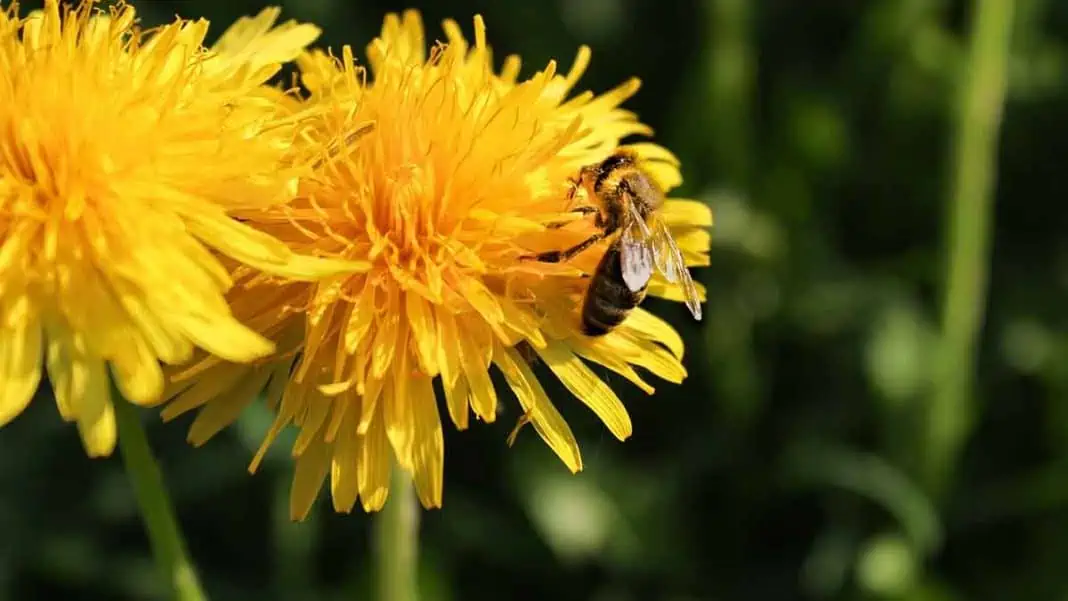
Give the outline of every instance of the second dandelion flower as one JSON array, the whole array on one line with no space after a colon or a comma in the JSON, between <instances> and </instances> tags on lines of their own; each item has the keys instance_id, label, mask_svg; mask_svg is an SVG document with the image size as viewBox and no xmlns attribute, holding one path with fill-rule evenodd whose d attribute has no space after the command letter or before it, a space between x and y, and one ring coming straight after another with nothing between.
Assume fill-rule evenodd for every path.
<instances>
[{"instance_id":1,"label":"second dandelion flower","mask_svg":"<svg viewBox=\"0 0 1068 601\"><path fill-rule=\"evenodd\" d=\"M412 476L424 507L441 506L445 447L433 381L440 379L450 420L460 430L468 427L471 414L488 423L496 418L498 398L489 375L493 368L502 374L537 432L573 472L583 467L577 440L516 347L527 344L570 391L596 414L620 440L631 434L631 421L619 398L586 364L597 363L652 392L635 367L678 383L685 377L682 338L664 321L639 308L607 335L592 338L583 334L580 313L589 282L609 243L602 242L564 262L522 261L523 256L575 246L600 231L594 220L576 219L569 182L585 166L598 164L618 149L623 137L652 133L620 105L638 90L636 79L599 96L570 93L589 62L589 52L583 47L568 74L557 74L555 62L521 82L519 58L509 56L498 73L493 70L483 22L476 16L473 46L453 21L445 22L446 42L428 49L419 15L387 16L380 36L368 46L369 72L357 65L349 47L339 57L308 51L297 60L307 94L294 161L310 166L295 203L244 212L245 222L285 242L300 255L370 261L370 271L303 284L239 267L230 299L235 316L277 345L277 354L251 367L207 357L173 376L178 394L165 410L166 418L199 409L189 439L199 445L231 422L263 390L277 417L252 468L281 429L293 423L300 431L292 451L297 462L290 505L293 518L305 516L328 476L335 510L350 511L358 501L367 512L380 509L386 500L393 459ZM709 210L697 201L666 200L657 214L686 265L707 265ZM669 190L681 182L676 161L664 148L644 142L627 147L659 189ZM647 285L650 294L693 301L664 275L681 276L677 270L652 275ZM703 290L696 283L690 293L703 300Z\"/></svg>"}]
</instances>

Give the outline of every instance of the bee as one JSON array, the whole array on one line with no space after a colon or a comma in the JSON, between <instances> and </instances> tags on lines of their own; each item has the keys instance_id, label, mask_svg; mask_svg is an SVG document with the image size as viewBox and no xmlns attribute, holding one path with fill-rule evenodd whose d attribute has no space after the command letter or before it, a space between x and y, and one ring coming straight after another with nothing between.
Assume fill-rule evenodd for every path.
<instances>
[{"instance_id":1,"label":"bee","mask_svg":"<svg viewBox=\"0 0 1068 601\"><path fill-rule=\"evenodd\" d=\"M620 149L599 163L581 168L577 178L571 180L570 199L580 187L585 190L588 198L596 200L600 206L586 205L574 207L571 211L585 216L594 215L594 222L599 231L583 241L567 249L543 252L531 257L539 261L553 263L569 260L602 240L612 238L591 279L581 310L582 330L588 336L602 336L616 328L645 297L648 283L656 269L670 282L678 282L682 288L685 303L697 321L702 315L698 291L667 225L658 215L665 200L664 193L649 174L640 167L637 155L630 150ZM552 224L548 227L561 227L565 224Z\"/></svg>"}]
</instances>

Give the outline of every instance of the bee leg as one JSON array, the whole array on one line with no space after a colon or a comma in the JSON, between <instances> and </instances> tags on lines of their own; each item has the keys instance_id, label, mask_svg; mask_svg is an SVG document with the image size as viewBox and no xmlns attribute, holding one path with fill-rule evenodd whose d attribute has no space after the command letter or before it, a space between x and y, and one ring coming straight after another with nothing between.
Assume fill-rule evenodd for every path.
<instances>
[{"instance_id":1,"label":"bee leg","mask_svg":"<svg viewBox=\"0 0 1068 601\"><path fill-rule=\"evenodd\" d=\"M607 233L599 232L576 245L568 249L548 251L534 255L527 255L522 259L533 259L541 262L556 263L569 260L606 237Z\"/></svg>"},{"instance_id":2,"label":"bee leg","mask_svg":"<svg viewBox=\"0 0 1068 601\"><path fill-rule=\"evenodd\" d=\"M567 181L569 185L568 199L572 201L579 188L580 184L580 178L568 178Z\"/></svg>"},{"instance_id":3,"label":"bee leg","mask_svg":"<svg viewBox=\"0 0 1068 601\"><path fill-rule=\"evenodd\" d=\"M606 220L604 214L598 210L595 217L594 224L596 228L603 230L604 235L607 236L612 232L614 232L615 228L609 228Z\"/></svg>"},{"instance_id":4,"label":"bee leg","mask_svg":"<svg viewBox=\"0 0 1068 601\"><path fill-rule=\"evenodd\" d=\"M580 214L584 216L592 214L598 214L597 220L600 221L601 219L598 208L590 205L584 205L573 208L570 212ZM571 221L562 221L558 222L553 222L546 225L546 228L551 229L557 229L571 223Z\"/></svg>"},{"instance_id":5,"label":"bee leg","mask_svg":"<svg viewBox=\"0 0 1068 601\"><path fill-rule=\"evenodd\" d=\"M531 422L532 420L531 414L528 412L523 414L519 417L515 426L508 436L506 440L509 447L513 446L520 431L526 424Z\"/></svg>"}]
</instances>

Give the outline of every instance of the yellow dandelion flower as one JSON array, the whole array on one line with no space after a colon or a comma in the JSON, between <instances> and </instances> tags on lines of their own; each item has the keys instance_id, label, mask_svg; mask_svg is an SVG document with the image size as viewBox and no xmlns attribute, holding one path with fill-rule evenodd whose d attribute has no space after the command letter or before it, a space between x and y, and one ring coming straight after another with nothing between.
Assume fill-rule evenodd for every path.
<instances>
[{"instance_id":1,"label":"yellow dandelion flower","mask_svg":"<svg viewBox=\"0 0 1068 601\"><path fill-rule=\"evenodd\" d=\"M208 22L181 20L149 32L137 28L134 8L121 4L107 12L95 10L91 1L70 9L48 0L43 9L21 18L17 4L0 14L0 424L6 424L27 407L46 369L62 418L76 423L89 456L110 455L117 437L107 371L123 394L137 404L157 403L165 387L160 362L174 364L190 359L196 346L234 361L245 361L271 353L274 344L237 321L223 298L231 283L229 273L211 251L248 265L291 276L312 278L342 266L295 257L283 243L228 216L289 199L295 191L296 171L279 168L294 137L284 93L262 84L319 35L316 27L288 23L275 27L277 9L237 22L211 50L202 46Z\"/></svg>"},{"instance_id":2,"label":"yellow dandelion flower","mask_svg":"<svg viewBox=\"0 0 1068 601\"><path fill-rule=\"evenodd\" d=\"M673 383L684 379L682 340L668 324L640 308L612 333L591 339L580 333L578 312L589 278L605 249L604 243L562 265L520 260L533 251L567 247L595 231L589 220L550 230L544 225L568 213L569 181L581 167L604 159L627 136L652 132L619 106L639 88L635 79L601 95L570 93L591 57L584 47L567 75L558 75L554 62L527 80L519 80L520 59L508 56L500 72L494 72L482 20L476 16L473 48L453 21L443 23L447 42L427 50L419 14L388 15L380 36L369 45L370 74L356 64L347 46L339 59L317 51L297 58L312 112L303 136L309 156L328 155L305 181L294 204L249 214L249 221L302 253L371 261L369 272L308 283L287 282L239 270L231 296L234 312L278 344L278 355L252 368L208 358L175 377L185 388L163 412L166 419L200 408L188 438L199 446L228 423L263 390L278 416L250 470L282 428L293 423L300 429L293 450L296 461L290 511L297 520L306 514L329 474L334 509L348 513L359 499L367 512L380 509L386 500L392 460L413 476L422 505L435 508L442 503L444 448L435 384L441 386L448 415L459 430L469 427L469 413L488 423L497 416L498 394L491 381L491 370L501 373L537 432L573 472L582 468L578 444L566 422L546 394L520 349L532 348L546 366L622 440L631 433L631 422L620 400L586 363L600 364L652 392L635 368L639 367ZM697 201L671 200L662 210L690 264L707 264L709 210ZM629 147L652 162L649 171L666 190L681 182L676 162L665 149L643 142ZM681 300L674 287L659 279L650 285L651 293Z\"/></svg>"}]
</instances>

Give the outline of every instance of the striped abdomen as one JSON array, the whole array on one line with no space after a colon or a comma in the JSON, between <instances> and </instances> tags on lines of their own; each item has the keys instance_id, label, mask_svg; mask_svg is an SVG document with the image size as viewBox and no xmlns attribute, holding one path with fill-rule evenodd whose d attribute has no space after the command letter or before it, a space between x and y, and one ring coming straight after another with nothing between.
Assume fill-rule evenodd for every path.
<instances>
[{"instance_id":1,"label":"striped abdomen","mask_svg":"<svg viewBox=\"0 0 1068 601\"><path fill-rule=\"evenodd\" d=\"M581 316L583 332L589 336L600 336L606 334L623 322L627 316L646 296L646 286L638 291L631 291L624 282L621 267L621 255L619 245L619 238L616 238L606 251L592 277L585 297Z\"/></svg>"}]
</instances>

